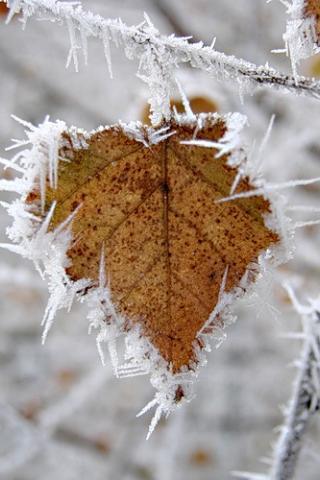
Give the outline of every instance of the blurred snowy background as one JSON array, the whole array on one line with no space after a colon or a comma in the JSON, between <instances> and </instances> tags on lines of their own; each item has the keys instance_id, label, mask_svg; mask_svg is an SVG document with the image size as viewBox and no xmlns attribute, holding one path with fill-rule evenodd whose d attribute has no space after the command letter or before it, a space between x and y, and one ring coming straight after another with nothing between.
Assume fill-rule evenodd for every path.
<instances>
[{"instance_id":1,"label":"blurred snowy background","mask_svg":"<svg viewBox=\"0 0 320 480\"><path fill-rule=\"evenodd\" d=\"M210 354L208 366L202 370L193 402L159 425L149 441L145 441L150 414L136 420L135 415L154 395L147 376L116 380L109 366L103 368L97 353L94 336L88 337L85 313L78 305L70 314L60 313L45 345L41 345L40 323L47 300L46 286L36 274L32 265L5 251L0 250L0 478L19 480L78 480L80 476L94 480L230 480L232 470L266 471L265 461L277 436L275 429L282 421L281 407L289 397L295 372L291 364L299 353L299 342L283 338L283 334L301 328L281 284L284 279L290 279L297 287L299 295L319 295L320 265L320 226L297 229L295 257L263 282L258 290L261 295L237 304L238 322L227 330L228 340ZM0 156L9 156L3 151L12 138L23 137L23 129L9 117L12 113L37 125L47 115L87 129L111 122L141 118L149 94L136 75L137 65L128 61L121 50L112 49L114 80L109 79L101 44L91 41L89 45L89 65L76 74L72 67L64 69L69 47L67 30L53 23L31 21L23 33L17 17L6 27L3 15L0 19ZM188 35L208 43L217 36L216 48L259 64L269 63L282 71L291 71L287 57L270 53L272 49L281 48L286 19L283 7L276 1L268 4L262 0L86 0L84 6L104 16L120 17L128 24L139 24L145 10L162 33ZM220 112L239 111L247 115L250 122L245 134L248 145L262 140L272 115L276 115L273 132L264 154L264 174L271 182L320 176L320 104L316 101L262 90L241 102L235 84L219 84L203 73L187 69L176 73L189 96L202 96L216 103ZM315 417L300 459L296 478L319 480L319 463L320 422ZM308 205L320 208L320 190L318 185L284 192L291 205ZM11 222L2 208L0 214L0 241L6 241L5 228ZM294 222L312 219L320 214L291 211ZM320 69L314 58L302 65L302 71L309 75ZM10 178L10 170L0 170L0 178ZM1 201L9 196L1 194Z\"/></svg>"}]
</instances>

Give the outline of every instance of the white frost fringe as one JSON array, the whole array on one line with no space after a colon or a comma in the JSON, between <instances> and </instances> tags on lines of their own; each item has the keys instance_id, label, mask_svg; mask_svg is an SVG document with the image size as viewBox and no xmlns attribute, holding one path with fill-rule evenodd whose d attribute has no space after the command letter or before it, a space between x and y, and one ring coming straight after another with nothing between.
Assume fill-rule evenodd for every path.
<instances>
[{"instance_id":1,"label":"white frost fringe","mask_svg":"<svg viewBox=\"0 0 320 480\"><path fill-rule=\"evenodd\" d=\"M86 140L95 132L87 133L74 127L68 129L63 121L51 122L47 117L42 124L37 127L18 119L26 128L27 139L23 141L14 140L13 148L20 147L24 148L10 160L3 160L5 166L16 170L23 175L11 181L0 180L0 189L17 192L21 197L10 204L2 203L13 218L13 225L7 229L7 235L14 244L2 244L1 246L32 260L40 274L48 280L50 296L43 320L43 341L45 340L57 311L63 308L70 309L75 299L88 304L89 329L98 329L97 346L104 364L102 341L107 343L115 374L119 377L150 374L151 383L157 391L155 397L140 413L144 413L152 407L157 408L148 433L149 437L163 413L167 415L186 401L190 401L193 396L192 384L198 374L199 366L206 364L206 352L210 351L210 341L214 340L216 346L219 346L225 337L224 328L235 320L230 311L231 305L247 291L259 272L264 271L269 260L278 263L284 260L288 253L283 251L283 244L262 254L257 265L250 265L239 285L231 292L224 291L228 273L226 268L220 291L219 301L208 321L199 333L198 339L204 347L195 346L196 364L175 375L169 372L167 364L137 326L128 333L124 331L124 320L116 311L111 301L111 295L104 272L104 268L100 268L99 285L93 289L91 279L84 279L74 282L69 279L66 273L69 261L66 253L72 244L71 225L77 210L52 232L48 229L55 207L54 202L48 212L44 212L46 179L54 189L57 185L59 161L66 161L59 157L59 150L70 141L62 133L69 133L73 149L87 148ZM240 177L256 170L244 158L243 150L240 146L239 133L247 119L239 114L230 114L222 117L227 127L226 135L216 144L205 145L223 153L231 152L229 159L230 165L239 167ZM169 127L163 127L156 130L150 128L142 130L142 125L138 122L127 125L122 124L118 125L127 135L149 146L158 143L174 133ZM282 203L276 202L277 210L266 218L268 226L278 232L282 239L288 239L287 247L291 243L287 233L289 228ZM200 114L195 121L191 109L188 115L183 116L176 114L176 123L194 125L194 131L191 142L197 144L196 136L205 124L205 118L209 118L213 121L220 117L216 114L205 116ZM45 215L43 221L36 216L32 204L28 205L26 198L36 185L39 187L41 195L41 207ZM124 336L125 347L124 364L119 361L117 353L117 339ZM183 389L183 402L176 398L179 387ZM101 254L101 266L104 265L104 250ZM269 191L265 191L265 196L271 200ZM263 188L261 179L257 187ZM98 127L100 131L110 127Z\"/></svg>"},{"instance_id":2,"label":"white frost fringe","mask_svg":"<svg viewBox=\"0 0 320 480\"><path fill-rule=\"evenodd\" d=\"M287 12L290 17L287 23L286 31L283 36L286 48L286 54L290 57L293 71L293 77L298 78L297 68L301 60L305 59L320 52L320 47L317 43L315 28L315 19L312 17L305 17L304 10L305 0L292 0L292 4L284 0L280 0L287 8Z\"/></svg>"}]
</instances>

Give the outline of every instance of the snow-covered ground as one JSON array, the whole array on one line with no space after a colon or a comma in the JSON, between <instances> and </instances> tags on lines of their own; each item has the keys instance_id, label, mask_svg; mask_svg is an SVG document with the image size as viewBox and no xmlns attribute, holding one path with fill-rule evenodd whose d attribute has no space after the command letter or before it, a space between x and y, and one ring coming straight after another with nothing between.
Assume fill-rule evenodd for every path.
<instances>
[{"instance_id":1,"label":"snow-covered ground","mask_svg":"<svg viewBox=\"0 0 320 480\"><path fill-rule=\"evenodd\" d=\"M0 250L0 478L11 480L72 480L81 477L96 480L189 480L230 479L232 470L267 471L265 460L271 453L271 444L278 437L275 429L282 421L281 407L289 397L295 370L290 364L298 355L300 342L283 338L283 333L300 329L298 316L293 310L281 285L282 279L289 279L296 285L299 296L319 296L320 262L320 226L297 229L294 258L263 281L257 291L259 296L237 304L238 321L227 330L228 338L221 347L210 354L207 367L202 370L193 401L161 423L149 441L145 440L151 413L138 419L134 416L154 395L147 376L116 380L109 366L101 367L94 336L88 337L85 312L79 304L69 314L60 312L45 346L41 345L40 323L47 300L46 286L36 274L32 265L13 254ZM23 137L23 129L9 117L12 113L37 125L47 115L87 129L119 120L134 120L141 117L148 94L143 83L135 75L138 65L126 59L123 51L112 47L113 81L109 78L101 44L94 41L89 42L89 64L75 73L73 67L65 68L69 47L67 30L55 24L31 21L23 32L16 18L7 27L1 18L0 31L0 136L1 156L9 156L3 149L12 139ZM107 0L86 0L84 6L104 16L119 17L129 25L141 23L145 10L162 33L190 34L208 43L216 36L216 48L259 64L269 63L282 71L290 72L290 62L285 56L269 52L283 46L282 33L285 29L285 12L279 1L266 4L264 0ZM276 115L273 131L264 153L264 174L271 182L320 176L319 101L262 90L241 102L235 84L220 84L200 71L185 69L176 73L188 95L206 95L218 103L221 112L238 111L248 116L249 124L245 133L248 145L262 140L272 115ZM300 460L296 479L315 480L319 477L319 420L315 417ZM320 207L320 186L316 185L283 192L290 206L303 204ZM5 228L11 222L2 208L0 214L0 241L6 241ZM319 213L290 211L295 222L319 217ZM310 61L302 66L305 73L310 71ZM9 176L8 171L0 170L0 176ZM1 201L10 196L1 193Z\"/></svg>"}]
</instances>

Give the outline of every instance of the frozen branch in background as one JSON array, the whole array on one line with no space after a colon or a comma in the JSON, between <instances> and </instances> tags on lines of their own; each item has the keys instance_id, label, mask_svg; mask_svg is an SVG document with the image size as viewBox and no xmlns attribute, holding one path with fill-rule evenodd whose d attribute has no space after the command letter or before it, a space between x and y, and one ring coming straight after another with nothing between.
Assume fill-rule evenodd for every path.
<instances>
[{"instance_id":1,"label":"frozen branch in background","mask_svg":"<svg viewBox=\"0 0 320 480\"><path fill-rule=\"evenodd\" d=\"M156 459L155 480L174 480L176 477L176 467L177 459L181 445L179 439L183 436L184 432L186 409L179 408L175 415L169 417L166 422L161 444L158 447L158 454Z\"/></svg>"},{"instance_id":2,"label":"frozen branch in background","mask_svg":"<svg viewBox=\"0 0 320 480\"><path fill-rule=\"evenodd\" d=\"M54 438L57 431L64 431L65 423L67 419L80 410L85 405L90 402L107 383L112 377L112 373L111 369L107 367L103 368L95 366L75 384L65 396L61 399L55 400L40 412L34 423L28 422L14 409L2 404L0 410L0 417L1 427L3 428L4 419L8 422L15 424L15 428L19 433L19 444L5 455L0 455L0 476L4 475L8 476L23 466L46 448Z\"/></svg>"},{"instance_id":3,"label":"frozen branch in background","mask_svg":"<svg viewBox=\"0 0 320 480\"><path fill-rule=\"evenodd\" d=\"M52 434L64 421L67 418L82 407L87 402L94 397L97 393L107 382L112 376L112 371L109 367L100 368L95 367L86 375L65 395L63 399L54 403L41 412L38 418L38 424L39 426Z\"/></svg>"},{"instance_id":4,"label":"frozen branch in background","mask_svg":"<svg viewBox=\"0 0 320 480\"><path fill-rule=\"evenodd\" d=\"M302 316L303 332L300 334L294 334L293 338L302 338L304 343L300 359L296 362L298 370L291 398L285 412L285 420L284 424L281 428L281 433L274 450L273 459L271 463L271 469L268 475L245 472L233 472L234 477L249 480L293 480L295 469L304 440L304 436L307 430L311 418L314 413L319 410L320 404L320 297L315 300L309 300L309 305L304 306L300 304L290 286L286 286L286 288L296 311Z\"/></svg>"},{"instance_id":5,"label":"frozen branch in background","mask_svg":"<svg viewBox=\"0 0 320 480\"><path fill-rule=\"evenodd\" d=\"M293 478L294 473L298 458L303 442L304 436L312 416L319 408L320 400L320 297L316 300L310 300L308 306L301 305L296 298L294 293L290 287L286 287L295 309L302 315L304 345L300 360L298 362L298 372L290 401L286 411L285 420L280 437L275 448L273 465L271 471L270 480L289 480Z\"/></svg>"},{"instance_id":6,"label":"frozen branch in background","mask_svg":"<svg viewBox=\"0 0 320 480\"><path fill-rule=\"evenodd\" d=\"M63 2L55 0L8 0L9 10L8 23L15 13L21 13L24 25L32 15L41 20L64 22L67 26L70 38L70 47L67 65L72 59L77 70L79 62L78 54L82 50L85 64L88 56L87 47L87 41L90 36L102 40L109 71L111 75L111 64L110 43L114 43L117 47L122 46L128 59L139 59L138 77L149 85L151 93L149 101L151 107L153 124L157 124L164 118L169 118L170 112L170 97L175 87L174 76L174 70L180 64L187 63L194 67L205 71L219 80L233 79L239 85L240 93L252 93L255 88L263 86L272 87L288 92L320 99L320 82L313 79L287 75L278 72L267 65L259 66L223 53L216 51L213 44L206 47L203 42L191 43L189 38L178 38L174 35L166 36L161 35L146 14L144 22L137 26L127 26L119 19L105 19L100 16L84 11L80 2Z\"/></svg>"}]
</instances>

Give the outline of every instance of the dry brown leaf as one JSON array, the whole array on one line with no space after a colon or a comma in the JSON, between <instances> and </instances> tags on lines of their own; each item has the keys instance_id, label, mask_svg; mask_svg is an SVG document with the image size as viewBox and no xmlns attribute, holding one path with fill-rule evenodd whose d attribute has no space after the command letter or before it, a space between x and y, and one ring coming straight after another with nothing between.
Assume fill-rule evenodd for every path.
<instances>
[{"instance_id":1,"label":"dry brown leaf","mask_svg":"<svg viewBox=\"0 0 320 480\"><path fill-rule=\"evenodd\" d=\"M67 252L71 264L66 272L72 280L88 278L98 283L99 267L102 248L105 253L105 267L114 305L125 318L127 331L138 323L147 339L154 345L174 374L196 362L194 346L203 346L197 336L217 303L222 280L227 267L226 292L237 286L250 265L256 261L261 252L279 241L278 235L266 227L263 217L270 212L270 203L260 195L222 203L214 202L228 195L238 171L227 164L228 156L217 157L215 149L183 144L180 141L192 139L197 122L181 125L172 121L170 127L176 133L158 144L147 147L130 136L118 125L95 133L87 140L89 148L76 150L71 145L60 150L60 156L71 161L60 163L57 190L48 188L46 195L46 212L57 201L51 227L56 227L80 206L72 225L74 244ZM226 132L226 122L219 117L209 114L203 127L197 134L197 138L219 142ZM253 189L246 177L240 181L237 192ZM39 192L31 192L28 201L36 204L39 199ZM215 324L220 325L221 319L216 317Z\"/></svg>"},{"instance_id":2,"label":"dry brown leaf","mask_svg":"<svg viewBox=\"0 0 320 480\"><path fill-rule=\"evenodd\" d=\"M306 0L304 9L306 17L314 17L315 19L315 30L317 39L319 44L320 44L320 4L319 0Z\"/></svg>"},{"instance_id":3,"label":"dry brown leaf","mask_svg":"<svg viewBox=\"0 0 320 480\"><path fill-rule=\"evenodd\" d=\"M9 10L6 4L4 3L0 3L0 16L2 16L7 15L7 14Z\"/></svg>"}]
</instances>

